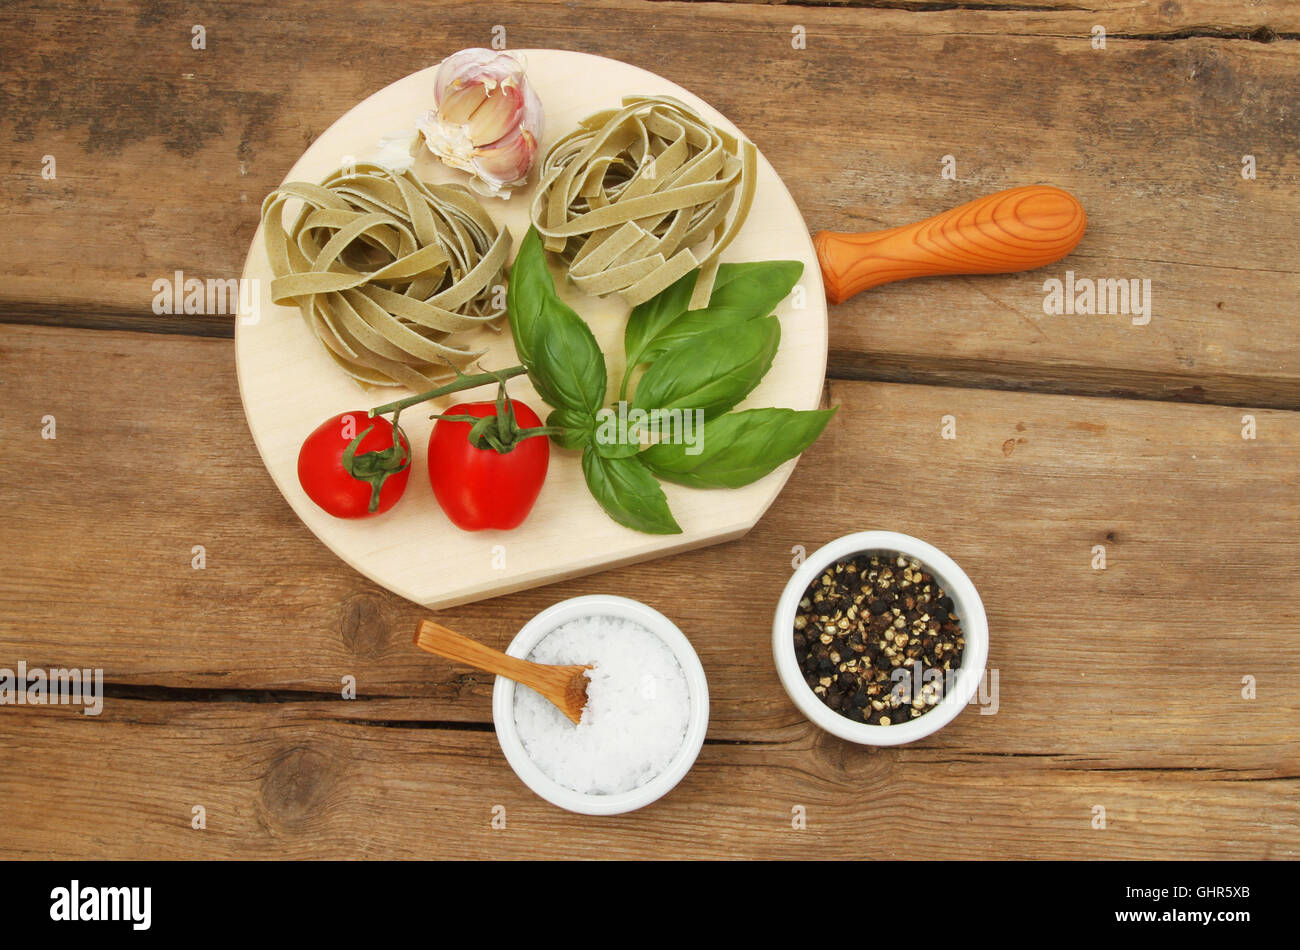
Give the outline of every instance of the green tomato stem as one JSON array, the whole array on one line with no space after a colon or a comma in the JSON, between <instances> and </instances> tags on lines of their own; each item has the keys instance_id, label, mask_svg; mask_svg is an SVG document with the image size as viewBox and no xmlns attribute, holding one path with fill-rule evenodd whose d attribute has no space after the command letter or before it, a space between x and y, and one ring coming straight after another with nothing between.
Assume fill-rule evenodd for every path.
<instances>
[{"instance_id":1,"label":"green tomato stem","mask_svg":"<svg viewBox=\"0 0 1300 950\"><path fill-rule=\"evenodd\" d=\"M559 435L569 430L565 427L557 426L540 426L520 430L517 434L519 440L540 436L544 436Z\"/></svg>"},{"instance_id":2,"label":"green tomato stem","mask_svg":"<svg viewBox=\"0 0 1300 950\"><path fill-rule=\"evenodd\" d=\"M355 479L369 483L371 487L371 495L368 506L369 513L377 512L382 488L388 477L408 468L411 460L405 446L406 438L398 423L400 409L395 412L392 422L392 432L393 444L385 450L372 450L357 456L357 450L364 439L375 428L372 424L354 438L344 451L341 459L344 470Z\"/></svg>"},{"instance_id":3,"label":"green tomato stem","mask_svg":"<svg viewBox=\"0 0 1300 950\"><path fill-rule=\"evenodd\" d=\"M401 399L369 410L370 417L393 411L400 411L410 406L446 395L515 377L528 372L524 366L520 365L501 370L472 375L461 374L451 382L426 392Z\"/></svg>"}]
</instances>

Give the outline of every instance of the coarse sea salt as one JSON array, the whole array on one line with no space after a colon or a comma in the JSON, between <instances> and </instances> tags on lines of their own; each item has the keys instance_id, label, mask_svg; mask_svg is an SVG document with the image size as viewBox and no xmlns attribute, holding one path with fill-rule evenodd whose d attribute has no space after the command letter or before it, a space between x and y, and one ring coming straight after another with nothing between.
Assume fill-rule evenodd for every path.
<instances>
[{"instance_id":1,"label":"coarse sea salt","mask_svg":"<svg viewBox=\"0 0 1300 950\"><path fill-rule=\"evenodd\" d=\"M561 665L590 663L588 700L581 723L574 725L557 707L527 687L517 686L514 695L514 715L519 737L530 758L547 776L568 789L585 794L617 794L639 788L664 771L682 745L691 711L688 682L670 646L643 625L619 617L597 615L573 620L559 626L538 643L526 658L535 662Z\"/></svg>"}]
</instances>

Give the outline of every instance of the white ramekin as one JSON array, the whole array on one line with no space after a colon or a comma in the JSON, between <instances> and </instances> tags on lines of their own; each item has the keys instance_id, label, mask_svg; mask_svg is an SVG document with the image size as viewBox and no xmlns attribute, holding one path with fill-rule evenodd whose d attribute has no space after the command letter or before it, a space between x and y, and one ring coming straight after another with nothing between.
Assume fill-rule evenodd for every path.
<instances>
[{"instance_id":1,"label":"white ramekin","mask_svg":"<svg viewBox=\"0 0 1300 950\"><path fill-rule=\"evenodd\" d=\"M905 744L936 732L957 716L975 694L986 668L988 653L988 625L983 604L971 580L952 559L933 546L912 536L889 531L865 531L838 538L809 555L789 580L779 600L773 623L773 649L777 671L786 691L799 710L815 724L838 737L860 744L883 746ZM911 721L887 726L858 723L832 710L809 688L796 658L793 641L794 621L798 606L810 584L828 567L854 554L894 552L918 559L934 576L953 601L966 643L955 685L931 711Z\"/></svg>"},{"instance_id":2,"label":"white ramekin","mask_svg":"<svg viewBox=\"0 0 1300 950\"><path fill-rule=\"evenodd\" d=\"M514 712L515 689L521 688L505 677L496 677L493 695L493 716L497 737L508 762L521 780L536 794L559 807L582 814L609 815L632 811L654 802L674 788L692 767L702 746L708 723L708 690L704 670L689 640L673 622L657 611L637 601L613 595L587 595L557 603L534 617L518 632L505 653L524 659L544 637L566 622L589 616L610 616L634 622L654 633L671 649L686 678L690 700L689 723L680 749L664 771L645 784L625 793L605 795L584 794L565 787L545 775L527 754L518 733Z\"/></svg>"}]
</instances>

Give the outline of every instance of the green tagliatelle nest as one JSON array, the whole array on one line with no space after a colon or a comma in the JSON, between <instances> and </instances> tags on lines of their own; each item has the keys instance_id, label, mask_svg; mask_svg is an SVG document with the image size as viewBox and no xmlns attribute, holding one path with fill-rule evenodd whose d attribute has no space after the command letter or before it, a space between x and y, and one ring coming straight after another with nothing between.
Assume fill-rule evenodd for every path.
<instances>
[{"instance_id":1,"label":"green tagliatelle nest","mask_svg":"<svg viewBox=\"0 0 1300 950\"><path fill-rule=\"evenodd\" d=\"M622 109L601 111L585 118L577 129L557 141L543 161L540 187L530 210L533 223L542 235L547 250L560 253L569 264L569 276L581 291L595 295L617 293L633 306L651 298L696 267L702 268L691 306L700 307L708 301L720 254L740 231L753 200L758 156L753 144L716 128L674 97L624 97ZM698 257L693 248L711 237L710 247Z\"/></svg>"},{"instance_id":2,"label":"green tagliatelle nest","mask_svg":"<svg viewBox=\"0 0 1300 950\"><path fill-rule=\"evenodd\" d=\"M343 369L365 386L403 385L422 392L484 353L449 344L450 335L489 324L495 327L505 310L492 305L496 287L505 285L504 268L510 245L509 231L498 230L477 200L462 186L425 184L409 172L399 174L370 163L334 172L320 184L288 183L266 197L262 210L266 246L274 278L270 291L275 304L297 304L309 327ZM284 205L298 198L303 207L287 231L283 223Z\"/></svg>"}]
</instances>

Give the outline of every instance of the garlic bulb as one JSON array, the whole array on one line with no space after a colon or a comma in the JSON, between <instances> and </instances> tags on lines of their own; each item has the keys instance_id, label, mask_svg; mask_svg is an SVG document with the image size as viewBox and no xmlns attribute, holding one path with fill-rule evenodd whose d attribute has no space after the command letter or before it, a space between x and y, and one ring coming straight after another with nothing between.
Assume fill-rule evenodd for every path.
<instances>
[{"instance_id":1,"label":"garlic bulb","mask_svg":"<svg viewBox=\"0 0 1300 950\"><path fill-rule=\"evenodd\" d=\"M471 186L484 195L509 198L510 189L524 184L537 156L542 130L543 116L541 102L526 80L523 59L516 54L472 47L449 56L439 65L435 85L435 109L425 114L417 125L429 150L444 163L474 176Z\"/></svg>"}]
</instances>

